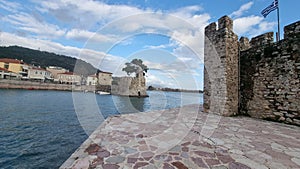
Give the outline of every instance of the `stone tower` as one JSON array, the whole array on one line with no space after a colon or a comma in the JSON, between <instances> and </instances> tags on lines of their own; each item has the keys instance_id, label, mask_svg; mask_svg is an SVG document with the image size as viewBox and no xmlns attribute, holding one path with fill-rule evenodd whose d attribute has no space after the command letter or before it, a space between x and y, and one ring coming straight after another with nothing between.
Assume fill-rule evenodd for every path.
<instances>
[{"instance_id":1,"label":"stone tower","mask_svg":"<svg viewBox=\"0 0 300 169\"><path fill-rule=\"evenodd\" d=\"M204 60L205 69L204 78L204 110L205 112L217 114L225 116L230 116L234 115L238 113L238 58L239 46L238 37L233 31L233 22L228 16L224 16L218 20L218 29L216 23L212 23L205 28L205 37Z\"/></svg>"}]
</instances>

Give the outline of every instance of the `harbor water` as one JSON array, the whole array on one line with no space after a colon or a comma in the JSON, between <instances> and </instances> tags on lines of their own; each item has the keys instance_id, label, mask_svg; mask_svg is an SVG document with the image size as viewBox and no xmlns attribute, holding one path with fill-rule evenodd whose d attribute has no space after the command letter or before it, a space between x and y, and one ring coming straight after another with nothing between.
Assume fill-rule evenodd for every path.
<instances>
[{"instance_id":1,"label":"harbor water","mask_svg":"<svg viewBox=\"0 0 300 169\"><path fill-rule=\"evenodd\" d=\"M148 91L149 97L145 98L132 98L119 96L105 95L90 93L55 91L9 90L1 89L0 94L0 164L2 169L19 168L58 168L88 137L107 117L120 114L146 112L153 110L157 110L173 108L189 104L202 104L202 94L198 93L165 92L153 91Z\"/></svg>"}]
</instances>

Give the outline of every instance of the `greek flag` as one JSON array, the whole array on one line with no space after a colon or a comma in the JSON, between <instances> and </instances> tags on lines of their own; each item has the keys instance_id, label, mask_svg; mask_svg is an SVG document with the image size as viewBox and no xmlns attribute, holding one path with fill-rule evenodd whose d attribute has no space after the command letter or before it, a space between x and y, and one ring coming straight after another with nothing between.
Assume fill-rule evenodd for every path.
<instances>
[{"instance_id":1,"label":"greek flag","mask_svg":"<svg viewBox=\"0 0 300 169\"><path fill-rule=\"evenodd\" d=\"M261 14L265 17L267 17L268 14L273 11L277 9L278 7L278 0L274 0L274 2L263 10L262 10Z\"/></svg>"}]
</instances>

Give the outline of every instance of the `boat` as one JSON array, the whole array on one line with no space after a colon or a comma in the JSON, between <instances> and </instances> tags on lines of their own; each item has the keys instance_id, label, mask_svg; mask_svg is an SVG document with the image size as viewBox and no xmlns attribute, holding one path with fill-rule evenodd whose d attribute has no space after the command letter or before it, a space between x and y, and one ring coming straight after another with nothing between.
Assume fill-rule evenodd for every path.
<instances>
[{"instance_id":1,"label":"boat","mask_svg":"<svg viewBox=\"0 0 300 169\"><path fill-rule=\"evenodd\" d=\"M101 91L96 92L101 95L110 95L110 93Z\"/></svg>"}]
</instances>

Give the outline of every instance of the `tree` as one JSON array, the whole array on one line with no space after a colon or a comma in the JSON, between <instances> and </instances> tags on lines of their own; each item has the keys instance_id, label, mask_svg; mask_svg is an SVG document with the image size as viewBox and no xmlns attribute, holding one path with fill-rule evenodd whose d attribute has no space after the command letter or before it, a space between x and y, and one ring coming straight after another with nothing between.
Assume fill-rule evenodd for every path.
<instances>
[{"instance_id":1,"label":"tree","mask_svg":"<svg viewBox=\"0 0 300 169\"><path fill-rule=\"evenodd\" d=\"M148 67L145 65L144 65L142 60L140 59L134 59L130 62L129 63L125 63L126 66L121 70L124 71L128 74L126 75L129 75L133 73L137 73L141 71L145 72L146 74L148 70Z\"/></svg>"}]
</instances>

